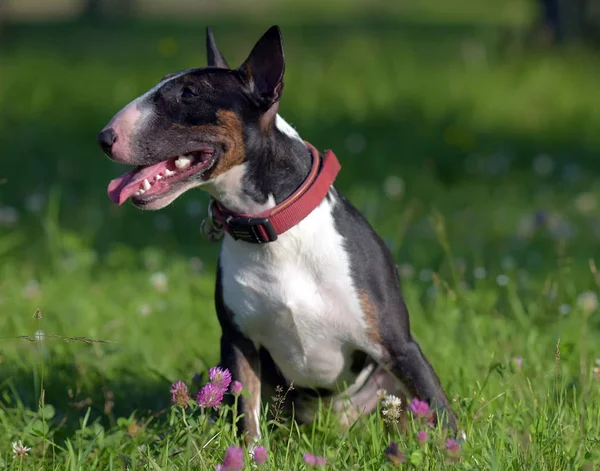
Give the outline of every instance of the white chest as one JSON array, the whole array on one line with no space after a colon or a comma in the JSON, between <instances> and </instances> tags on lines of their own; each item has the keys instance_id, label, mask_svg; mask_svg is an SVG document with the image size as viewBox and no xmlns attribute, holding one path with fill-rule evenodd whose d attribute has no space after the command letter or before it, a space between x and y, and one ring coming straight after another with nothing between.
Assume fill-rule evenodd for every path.
<instances>
[{"instance_id":1,"label":"white chest","mask_svg":"<svg viewBox=\"0 0 600 471\"><path fill-rule=\"evenodd\" d=\"M274 243L259 246L236 242L228 237L224 242L221 259L224 302L234 315L234 322L254 343L265 347L287 380L305 387L332 387L337 383L349 380L349 356L353 350L366 346L368 342L365 323L358 296L350 275L349 257L343 246L343 238L336 230L331 212L333 204L326 200L299 224L284 234Z\"/></svg>"}]
</instances>

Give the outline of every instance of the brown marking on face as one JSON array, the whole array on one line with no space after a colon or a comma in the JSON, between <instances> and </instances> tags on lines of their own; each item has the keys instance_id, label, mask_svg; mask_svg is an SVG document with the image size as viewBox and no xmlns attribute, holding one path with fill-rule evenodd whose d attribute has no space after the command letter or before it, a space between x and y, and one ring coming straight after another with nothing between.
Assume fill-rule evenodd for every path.
<instances>
[{"instance_id":1,"label":"brown marking on face","mask_svg":"<svg viewBox=\"0 0 600 471\"><path fill-rule=\"evenodd\" d=\"M255 438L259 436L259 432L257 425L260 413L261 384L257 369L253 368L248 359L245 355L238 354L236 364L237 379L241 382L248 393L250 397L245 397L241 399L243 411L237 411L244 413L243 421L243 430L247 433L245 439L247 444L251 444Z\"/></svg>"},{"instance_id":2,"label":"brown marking on face","mask_svg":"<svg viewBox=\"0 0 600 471\"><path fill-rule=\"evenodd\" d=\"M383 342L379 325L379 320L377 308L367 292L363 290L360 290L359 299L368 328L368 334L370 339L378 345L382 345Z\"/></svg>"},{"instance_id":3,"label":"brown marking on face","mask_svg":"<svg viewBox=\"0 0 600 471\"><path fill-rule=\"evenodd\" d=\"M243 135L243 128L241 120L234 111L224 110L219 110L217 114L218 121L216 125L204 125L193 128L214 138L217 142L225 144L227 149L225 153L220 157L215 165L204 173L203 180L210 180L226 172L232 168L243 163L246 158Z\"/></svg>"}]
</instances>

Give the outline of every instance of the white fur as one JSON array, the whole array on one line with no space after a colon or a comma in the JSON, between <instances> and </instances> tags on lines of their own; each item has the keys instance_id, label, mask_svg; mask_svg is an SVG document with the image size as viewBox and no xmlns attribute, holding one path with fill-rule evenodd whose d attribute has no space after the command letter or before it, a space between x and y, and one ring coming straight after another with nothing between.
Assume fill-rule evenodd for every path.
<instances>
[{"instance_id":1,"label":"white fur","mask_svg":"<svg viewBox=\"0 0 600 471\"><path fill-rule=\"evenodd\" d=\"M278 129L289 137L302 141L302 140L297 131L278 114L277 113L275 124Z\"/></svg>"},{"instance_id":2,"label":"white fur","mask_svg":"<svg viewBox=\"0 0 600 471\"><path fill-rule=\"evenodd\" d=\"M246 172L247 163L242 163L231 168L225 172L206 182L201 184L205 190L209 192L213 197L231 211L244 214L256 215L275 206L274 196L270 195L265 203L261 204L257 203L242 190L243 186L242 180Z\"/></svg>"},{"instance_id":3,"label":"white fur","mask_svg":"<svg viewBox=\"0 0 600 471\"><path fill-rule=\"evenodd\" d=\"M354 382L349 370L350 354L358 348L374 356L378 356L367 334L367 327L356 290L351 277L349 256L344 247L343 239L334 226L332 210L336 200L332 197L332 202L325 200L307 217L273 243L257 245L234 240L227 234L221 252L223 292L224 302L234 314L234 321L245 335L256 344L266 348L287 380L303 387L343 388L345 382Z\"/></svg>"}]
</instances>

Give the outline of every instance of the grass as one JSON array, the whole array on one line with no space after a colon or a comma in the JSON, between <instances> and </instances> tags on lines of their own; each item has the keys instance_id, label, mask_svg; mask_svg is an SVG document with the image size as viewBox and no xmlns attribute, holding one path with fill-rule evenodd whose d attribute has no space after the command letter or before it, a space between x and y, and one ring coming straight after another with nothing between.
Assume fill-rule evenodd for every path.
<instances>
[{"instance_id":1,"label":"grass","mask_svg":"<svg viewBox=\"0 0 600 471\"><path fill-rule=\"evenodd\" d=\"M522 26L526 2L510 2L502 12L491 4L481 15L465 0L450 13L431 0L417 8L373 9L343 16L334 7L302 17L269 15L282 25L288 63L282 113L315 146L334 149L343 166L337 185L365 214L389 244L399 264L414 333L439 374L468 435L457 463L447 456L440 431L430 431L430 443L424 450L415 442L416 422L407 434L388 433L374 415L347 432L337 430L326 408L312 427L297 427L291 422L277 423L265 412L262 443L270 450L267 469L304 469L304 452L328 456L328 470L383 469L390 465L383 451L393 439L408 458L407 469L594 469L600 466L600 378L595 361L600 357L599 276L594 264L600 233L598 164L600 107L596 78L600 70L596 57L575 47L551 53L527 50L508 35ZM208 199L194 191L159 213L141 213L130 207L114 208L104 193L108 181L123 170L103 157L95 145L95 135L117 110L169 72L204 63L202 23L147 21L143 23L8 25L1 53L0 119L0 469L212 469L235 441L232 428L221 420L210 423L196 407L184 411L170 406L169 384L182 378L195 392L200 385L191 381L218 361L218 328L212 302L217 247L201 241L198 228ZM240 63L267 24L265 20L216 17L210 21L229 63ZM33 450L21 461L12 458L11 443L20 439Z\"/></svg>"}]
</instances>

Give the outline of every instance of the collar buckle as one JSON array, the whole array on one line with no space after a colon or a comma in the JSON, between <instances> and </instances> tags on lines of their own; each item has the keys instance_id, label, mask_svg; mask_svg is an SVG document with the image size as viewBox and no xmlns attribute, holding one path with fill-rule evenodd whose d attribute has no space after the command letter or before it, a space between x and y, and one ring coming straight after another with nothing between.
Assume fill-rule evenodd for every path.
<instances>
[{"instance_id":1,"label":"collar buckle","mask_svg":"<svg viewBox=\"0 0 600 471\"><path fill-rule=\"evenodd\" d=\"M278 237L277 233L268 217L261 218L240 216L228 216L225 221L230 233L235 240L241 240L246 242L262 244L275 241Z\"/></svg>"}]
</instances>

